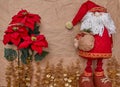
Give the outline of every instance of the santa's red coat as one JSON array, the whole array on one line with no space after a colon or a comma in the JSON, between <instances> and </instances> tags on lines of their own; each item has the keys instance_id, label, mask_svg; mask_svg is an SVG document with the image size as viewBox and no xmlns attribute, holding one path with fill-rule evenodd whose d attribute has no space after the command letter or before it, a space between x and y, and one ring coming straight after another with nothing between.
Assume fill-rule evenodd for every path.
<instances>
[{"instance_id":1,"label":"santa's red coat","mask_svg":"<svg viewBox=\"0 0 120 87\"><path fill-rule=\"evenodd\" d=\"M92 50L88 51L84 51L80 50L79 53L80 56L86 58L94 58L92 59L101 58L110 58L112 55L112 44L113 44L112 40L112 36L110 37L106 28L105 27L103 34L103 36L102 37L98 35L94 35L95 40L94 44L94 48Z\"/></svg>"}]
</instances>

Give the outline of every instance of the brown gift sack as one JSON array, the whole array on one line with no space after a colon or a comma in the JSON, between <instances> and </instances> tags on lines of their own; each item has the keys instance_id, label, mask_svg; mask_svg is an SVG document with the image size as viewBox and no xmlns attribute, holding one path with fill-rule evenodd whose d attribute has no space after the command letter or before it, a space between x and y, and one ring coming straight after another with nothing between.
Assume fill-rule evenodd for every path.
<instances>
[{"instance_id":1,"label":"brown gift sack","mask_svg":"<svg viewBox=\"0 0 120 87\"><path fill-rule=\"evenodd\" d=\"M76 38L78 41L77 40L78 46L78 47L80 50L87 51L91 51L89 50L93 49L94 45L94 42L95 40L93 35L87 32L79 32L81 33L77 34Z\"/></svg>"}]
</instances>

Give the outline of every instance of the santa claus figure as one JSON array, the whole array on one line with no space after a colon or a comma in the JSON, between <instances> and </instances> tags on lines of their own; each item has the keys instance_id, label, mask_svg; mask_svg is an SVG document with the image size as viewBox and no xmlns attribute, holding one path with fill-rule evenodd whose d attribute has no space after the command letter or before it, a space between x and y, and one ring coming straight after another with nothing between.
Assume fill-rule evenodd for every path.
<instances>
[{"instance_id":1,"label":"santa claus figure","mask_svg":"<svg viewBox=\"0 0 120 87\"><path fill-rule=\"evenodd\" d=\"M114 23L110 16L110 15L107 11L107 9L94 3L94 2L88 0L88 1L82 4L78 12L72 21L73 22L67 22L66 25L67 28L70 29L74 26L79 22L81 22L81 26L80 31L85 31L89 30L91 35L94 37L94 46L92 45L93 46L92 49L88 50L85 50L79 49L79 55L83 58L87 59L86 67L83 74L80 77L80 83L79 81L80 87L112 87L111 81L104 75L104 71L102 67L103 65L103 59L107 59L111 57L112 55L112 43L113 45L112 38L112 34L115 33L115 28ZM93 60L97 60L96 66L95 70L91 68L92 62ZM80 38L78 37L75 40L75 46L78 47L80 47L77 45L79 45L77 40ZM83 34L82 34L83 37L85 35ZM76 35L79 36L81 37L81 35L80 35Z\"/></svg>"}]
</instances>

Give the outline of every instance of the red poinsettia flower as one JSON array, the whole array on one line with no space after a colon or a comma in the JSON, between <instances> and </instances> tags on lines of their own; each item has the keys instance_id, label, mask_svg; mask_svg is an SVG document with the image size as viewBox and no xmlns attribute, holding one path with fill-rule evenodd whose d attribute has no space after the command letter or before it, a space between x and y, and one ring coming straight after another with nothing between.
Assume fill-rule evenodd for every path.
<instances>
[{"instance_id":1,"label":"red poinsettia flower","mask_svg":"<svg viewBox=\"0 0 120 87\"><path fill-rule=\"evenodd\" d=\"M27 12L27 10L22 10L18 12L18 14L12 17L12 20L10 24L21 24L25 25L25 26L30 28L30 29L34 30L34 24L36 23L40 23L40 19L41 19L39 15L35 14L30 14L32 13Z\"/></svg>"},{"instance_id":2,"label":"red poinsettia flower","mask_svg":"<svg viewBox=\"0 0 120 87\"><path fill-rule=\"evenodd\" d=\"M12 43L17 46L18 46L18 45L23 37L28 36L28 32L24 26L9 26L7 30L6 29L5 34L3 40L3 42L6 46L6 44L11 42Z\"/></svg>"},{"instance_id":3,"label":"red poinsettia flower","mask_svg":"<svg viewBox=\"0 0 120 87\"><path fill-rule=\"evenodd\" d=\"M39 36L32 35L31 37L27 36L28 37L24 37L24 42L23 42L19 45L19 49L26 48L30 46L32 50L33 50L39 53L40 55L42 52L42 48L44 47L48 47L48 44L44 36L45 35L37 35Z\"/></svg>"}]
</instances>

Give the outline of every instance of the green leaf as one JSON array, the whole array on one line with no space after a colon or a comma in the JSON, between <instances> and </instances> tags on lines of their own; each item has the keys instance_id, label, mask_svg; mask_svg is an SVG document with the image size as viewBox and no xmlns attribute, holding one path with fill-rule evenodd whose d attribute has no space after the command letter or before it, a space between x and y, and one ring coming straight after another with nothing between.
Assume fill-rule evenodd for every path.
<instances>
[{"instance_id":1,"label":"green leaf","mask_svg":"<svg viewBox=\"0 0 120 87\"><path fill-rule=\"evenodd\" d=\"M82 30L89 33L91 32L91 28L87 29Z\"/></svg>"},{"instance_id":2,"label":"green leaf","mask_svg":"<svg viewBox=\"0 0 120 87\"><path fill-rule=\"evenodd\" d=\"M41 55L37 53L35 56L35 61L40 61L45 58L45 56L49 53L47 51L43 51Z\"/></svg>"},{"instance_id":3,"label":"green leaf","mask_svg":"<svg viewBox=\"0 0 120 87\"><path fill-rule=\"evenodd\" d=\"M34 30L33 32L30 28L29 31L30 36L32 34L40 35L38 34L40 34L39 27L39 26L35 24L34 26Z\"/></svg>"},{"instance_id":4,"label":"green leaf","mask_svg":"<svg viewBox=\"0 0 120 87\"><path fill-rule=\"evenodd\" d=\"M4 56L8 61L12 61L16 59L17 57L17 52L14 50L9 48L5 48L4 51Z\"/></svg>"},{"instance_id":5,"label":"green leaf","mask_svg":"<svg viewBox=\"0 0 120 87\"><path fill-rule=\"evenodd\" d=\"M30 55L29 54L29 48L27 48L19 50L21 51L21 59L22 63L26 64L27 63L27 59Z\"/></svg>"}]
</instances>

